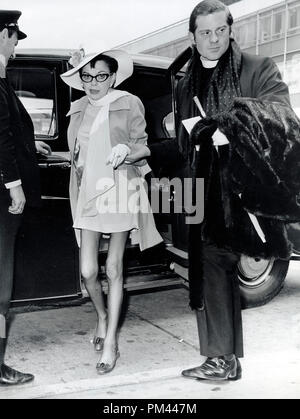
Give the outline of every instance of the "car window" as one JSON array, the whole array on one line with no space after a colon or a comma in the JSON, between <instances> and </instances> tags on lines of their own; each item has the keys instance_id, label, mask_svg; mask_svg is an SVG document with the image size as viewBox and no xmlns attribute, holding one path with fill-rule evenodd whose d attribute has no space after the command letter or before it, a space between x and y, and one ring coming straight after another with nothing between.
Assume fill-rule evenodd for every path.
<instances>
[{"instance_id":1,"label":"car window","mask_svg":"<svg viewBox=\"0 0 300 419\"><path fill-rule=\"evenodd\" d=\"M54 72L46 68L29 68L31 67L19 68L9 68L8 71L10 80L15 90L17 95L30 115L34 126L35 137L38 139L54 139L57 135L57 129L55 91L55 76Z\"/></svg>"}]
</instances>

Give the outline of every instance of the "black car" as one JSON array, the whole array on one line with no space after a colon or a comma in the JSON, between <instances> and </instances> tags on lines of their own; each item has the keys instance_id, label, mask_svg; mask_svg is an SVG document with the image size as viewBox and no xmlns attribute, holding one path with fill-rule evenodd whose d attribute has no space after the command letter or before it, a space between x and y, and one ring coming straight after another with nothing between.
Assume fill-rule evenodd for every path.
<instances>
[{"instance_id":1,"label":"black car","mask_svg":"<svg viewBox=\"0 0 300 419\"><path fill-rule=\"evenodd\" d=\"M78 99L82 93L71 89L61 81L60 74L68 70L69 51L57 50L22 50L10 64L8 69L12 83L18 95L30 114L34 124L36 140L43 140L51 146L53 153L48 157L39 156L39 164L41 173L43 206L38 210L27 211L17 245L15 280L13 299L15 303L30 303L37 301L71 299L80 299L86 295L81 282L79 272L79 254L73 230L68 195L70 160L67 143L68 113L71 101ZM129 240L125 258L125 287L130 290L151 288L181 284L188 285L187 229L184 214L158 214L154 216L159 230L164 238L164 244L141 253L137 246ZM188 55L188 51L173 62L166 58L141 54L132 56L134 61L134 75L118 87L139 96L145 106L148 138L150 143L166 138L175 137L176 104L174 98L176 84L184 72L184 66ZM280 290L288 270L289 261L255 259L242 256L239 265L239 280L244 307L261 305L273 298ZM290 232L295 248L294 258L300 258L300 225L291 226ZM106 286L104 267L107 247L105 240L99 252L100 263L102 268L100 275L105 289ZM169 200L176 204L176 197L166 181L157 187L169 196Z\"/></svg>"}]
</instances>

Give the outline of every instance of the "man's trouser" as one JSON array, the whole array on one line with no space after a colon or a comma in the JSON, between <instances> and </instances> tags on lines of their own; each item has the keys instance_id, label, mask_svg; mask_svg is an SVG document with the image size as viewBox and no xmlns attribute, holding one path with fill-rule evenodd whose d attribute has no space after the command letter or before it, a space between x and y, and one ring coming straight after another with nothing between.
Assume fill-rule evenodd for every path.
<instances>
[{"instance_id":1,"label":"man's trouser","mask_svg":"<svg viewBox=\"0 0 300 419\"><path fill-rule=\"evenodd\" d=\"M18 230L20 226L22 218L22 215L13 215L8 212L8 208L11 204L11 199L7 190L0 190L0 338L4 339L6 336L6 315L9 308L13 286L14 264L15 243Z\"/></svg>"},{"instance_id":2,"label":"man's trouser","mask_svg":"<svg viewBox=\"0 0 300 419\"><path fill-rule=\"evenodd\" d=\"M243 344L242 325L241 308L239 288L237 274L237 264L239 260L239 256L210 244L203 244L203 309L196 310L201 355L208 357L216 357L225 355L234 354L238 357L243 357Z\"/></svg>"}]
</instances>

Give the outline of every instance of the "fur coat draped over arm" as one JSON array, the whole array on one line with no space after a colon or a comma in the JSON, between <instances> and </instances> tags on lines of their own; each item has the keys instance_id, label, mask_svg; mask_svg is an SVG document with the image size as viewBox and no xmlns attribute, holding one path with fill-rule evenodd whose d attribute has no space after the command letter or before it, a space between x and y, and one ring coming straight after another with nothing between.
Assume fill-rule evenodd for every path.
<instances>
[{"instance_id":1,"label":"fur coat draped over arm","mask_svg":"<svg viewBox=\"0 0 300 419\"><path fill-rule=\"evenodd\" d=\"M207 127L218 127L226 136L229 141L229 146L220 146L218 151L219 159L221 194L223 204L225 224L230 236L229 245L232 250L253 256L288 258L291 252L291 246L287 238L285 223L300 222L300 122L290 106L277 102L248 98L235 98L230 110L201 121L194 127L191 140L201 146L200 151L199 166L205 161L206 171L200 175L204 177L209 173L214 149L211 136L202 134L209 131ZM266 237L266 243L262 243L249 221L245 223L245 214L250 213L256 216ZM213 237L214 241L223 245L221 237ZM210 211L206 206L205 211ZM227 156L222 158L222 154Z\"/></svg>"}]
</instances>

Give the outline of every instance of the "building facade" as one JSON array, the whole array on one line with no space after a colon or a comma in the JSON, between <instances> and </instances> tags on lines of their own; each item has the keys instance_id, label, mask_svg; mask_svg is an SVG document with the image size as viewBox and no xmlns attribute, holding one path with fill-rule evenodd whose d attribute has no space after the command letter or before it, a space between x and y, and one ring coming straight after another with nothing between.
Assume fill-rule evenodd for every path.
<instances>
[{"instance_id":1,"label":"building facade","mask_svg":"<svg viewBox=\"0 0 300 419\"><path fill-rule=\"evenodd\" d=\"M272 57L277 64L282 74L283 78L289 86L292 105L300 117L300 0L236 0L223 2L229 5L234 18L233 34L235 38L243 50L250 53L268 56ZM141 53L152 54L174 58L190 45L188 34L188 18L124 44L117 46L132 53Z\"/></svg>"}]
</instances>

